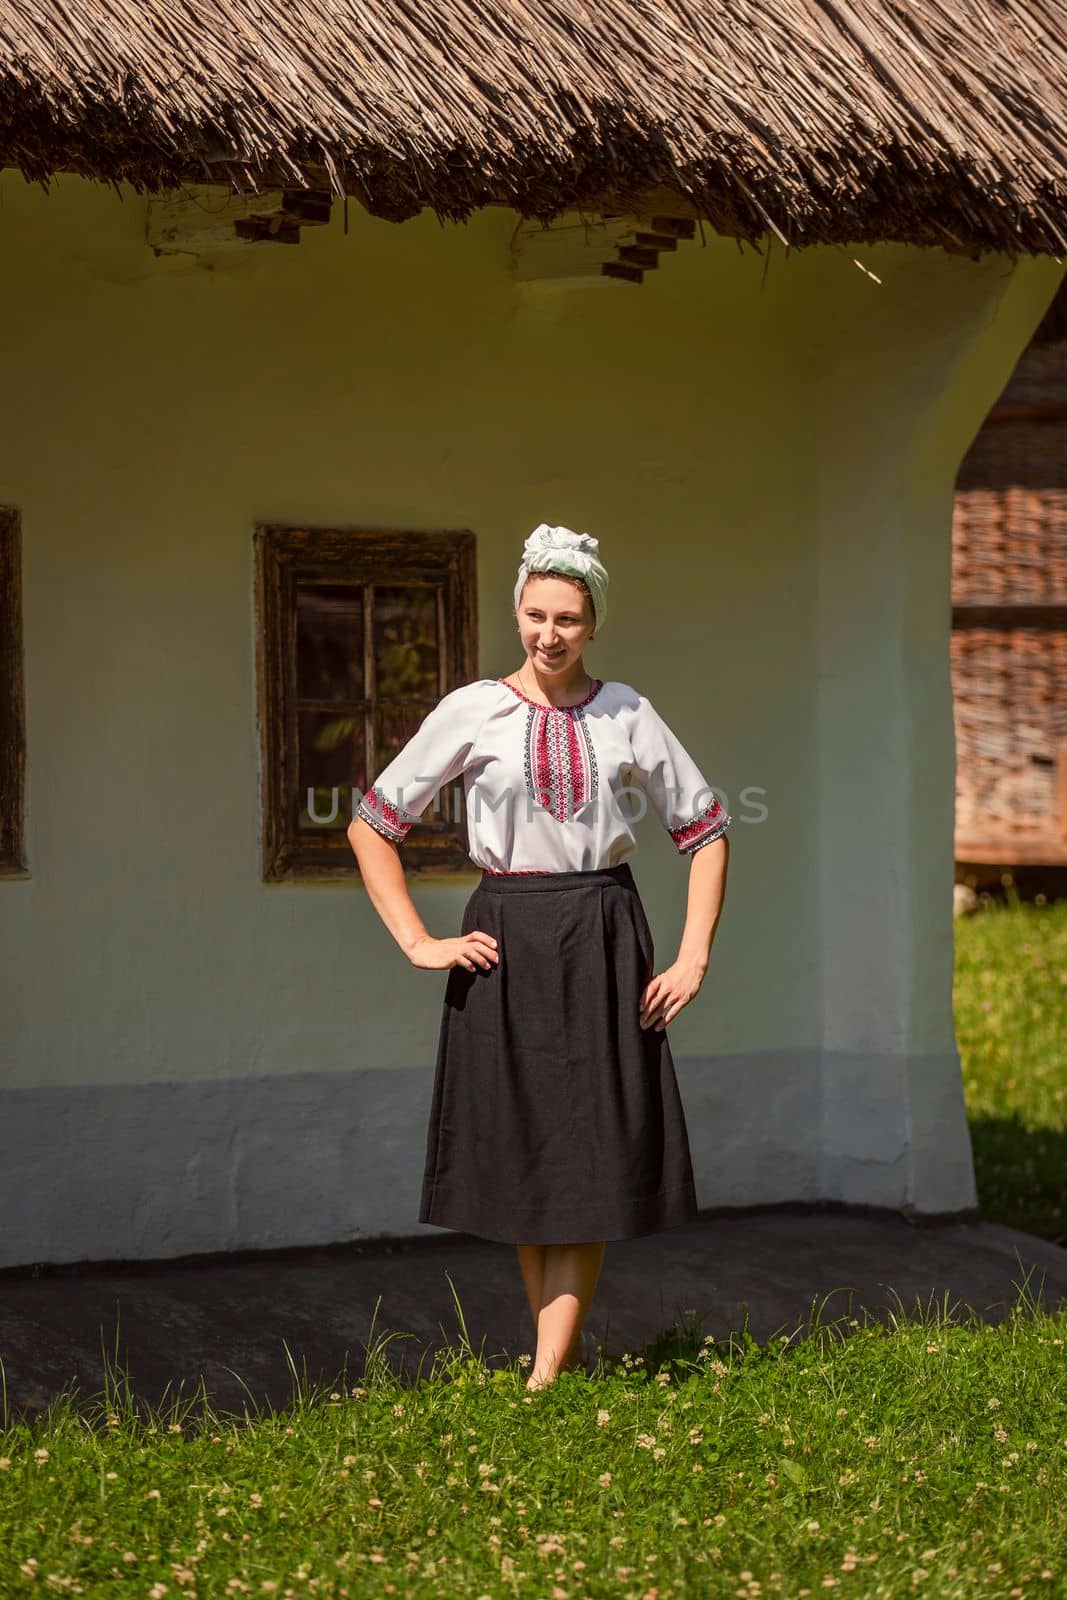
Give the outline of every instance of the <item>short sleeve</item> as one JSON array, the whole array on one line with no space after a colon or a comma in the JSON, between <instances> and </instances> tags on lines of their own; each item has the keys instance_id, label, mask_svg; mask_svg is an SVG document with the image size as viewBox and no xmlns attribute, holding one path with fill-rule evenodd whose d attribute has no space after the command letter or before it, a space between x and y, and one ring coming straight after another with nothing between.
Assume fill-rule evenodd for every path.
<instances>
[{"instance_id":1,"label":"short sleeve","mask_svg":"<svg viewBox=\"0 0 1067 1600\"><path fill-rule=\"evenodd\" d=\"M439 789L462 773L473 752L486 709L482 699L474 692L476 685L464 685L442 697L397 755L381 770L360 801L356 814L390 841L400 844Z\"/></svg>"},{"instance_id":2,"label":"short sleeve","mask_svg":"<svg viewBox=\"0 0 1067 1600\"><path fill-rule=\"evenodd\" d=\"M732 820L693 758L645 697L641 695L631 728L631 742L636 773L652 807L680 853L688 855L725 833Z\"/></svg>"}]
</instances>

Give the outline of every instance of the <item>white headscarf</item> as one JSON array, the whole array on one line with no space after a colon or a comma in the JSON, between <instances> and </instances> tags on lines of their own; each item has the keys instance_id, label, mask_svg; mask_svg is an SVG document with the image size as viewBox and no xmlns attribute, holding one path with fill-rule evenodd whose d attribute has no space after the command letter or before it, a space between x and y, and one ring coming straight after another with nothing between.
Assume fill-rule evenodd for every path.
<instances>
[{"instance_id":1,"label":"white headscarf","mask_svg":"<svg viewBox=\"0 0 1067 1600\"><path fill-rule=\"evenodd\" d=\"M577 533L563 526L552 526L542 523L527 537L514 591L514 603L517 611L526 577L536 572L552 572L580 578L588 585L593 603L596 625L601 625L606 615L606 597L608 574L598 555L598 539L585 533Z\"/></svg>"}]
</instances>

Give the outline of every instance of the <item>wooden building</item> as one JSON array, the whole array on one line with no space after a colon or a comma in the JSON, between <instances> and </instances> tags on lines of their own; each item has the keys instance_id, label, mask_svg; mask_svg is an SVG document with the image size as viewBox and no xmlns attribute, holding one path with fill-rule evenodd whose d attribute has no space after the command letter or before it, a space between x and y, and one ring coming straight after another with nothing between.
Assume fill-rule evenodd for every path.
<instances>
[{"instance_id":1,"label":"wooden building","mask_svg":"<svg viewBox=\"0 0 1067 1600\"><path fill-rule=\"evenodd\" d=\"M961 877L980 877L1003 867L1067 867L1067 297L1061 289L966 455L958 478L953 525L953 621L952 650L957 758L956 858Z\"/></svg>"}]
</instances>

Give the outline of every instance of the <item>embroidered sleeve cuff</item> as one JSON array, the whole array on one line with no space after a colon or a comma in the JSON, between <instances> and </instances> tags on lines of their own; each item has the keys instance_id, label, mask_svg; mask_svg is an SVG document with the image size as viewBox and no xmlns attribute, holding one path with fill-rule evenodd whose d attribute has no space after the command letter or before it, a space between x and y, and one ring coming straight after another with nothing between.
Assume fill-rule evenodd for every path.
<instances>
[{"instance_id":1,"label":"embroidered sleeve cuff","mask_svg":"<svg viewBox=\"0 0 1067 1600\"><path fill-rule=\"evenodd\" d=\"M402 842L417 818L407 813L389 801L379 788L375 787L364 794L356 814L385 837L398 844Z\"/></svg>"},{"instance_id":2,"label":"embroidered sleeve cuff","mask_svg":"<svg viewBox=\"0 0 1067 1600\"><path fill-rule=\"evenodd\" d=\"M723 835L733 820L717 797L707 808L694 819L680 827L668 830L679 852L683 854L691 854L702 846Z\"/></svg>"}]
</instances>

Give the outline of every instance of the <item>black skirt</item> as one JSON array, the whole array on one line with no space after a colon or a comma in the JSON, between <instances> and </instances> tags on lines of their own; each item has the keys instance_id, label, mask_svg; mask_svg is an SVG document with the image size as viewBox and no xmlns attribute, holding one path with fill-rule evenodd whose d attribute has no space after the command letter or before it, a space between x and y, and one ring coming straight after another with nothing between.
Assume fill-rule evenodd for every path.
<instances>
[{"instance_id":1,"label":"black skirt","mask_svg":"<svg viewBox=\"0 0 1067 1600\"><path fill-rule=\"evenodd\" d=\"M451 967L446 986L428 1131L419 1220L504 1243L572 1243L604 1241L652 1233L691 1220L698 1214L687 1130L666 1031L639 1025L640 998L655 969L652 935L631 870L625 863L613 868L511 876L484 873L463 911L462 932L481 930L496 938L499 961L488 970Z\"/></svg>"}]
</instances>

